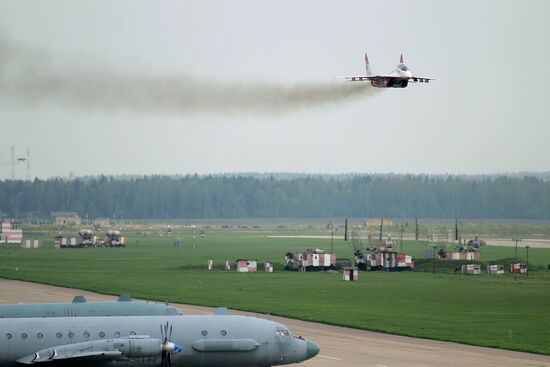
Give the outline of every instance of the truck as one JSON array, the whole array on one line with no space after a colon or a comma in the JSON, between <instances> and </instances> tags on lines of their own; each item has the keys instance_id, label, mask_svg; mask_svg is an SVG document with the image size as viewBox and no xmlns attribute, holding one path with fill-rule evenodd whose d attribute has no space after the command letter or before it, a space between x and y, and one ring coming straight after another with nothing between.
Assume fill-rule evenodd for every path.
<instances>
[{"instance_id":1,"label":"truck","mask_svg":"<svg viewBox=\"0 0 550 367\"><path fill-rule=\"evenodd\" d=\"M121 232L117 230L110 230L106 232L107 239L106 244L107 247L126 247L127 241L127 237L123 236Z\"/></svg>"},{"instance_id":2,"label":"truck","mask_svg":"<svg viewBox=\"0 0 550 367\"><path fill-rule=\"evenodd\" d=\"M393 251L395 244L391 239L385 240L373 241L371 236L369 234L369 248L365 249L359 237L356 233L352 233L350 244L354 251L355 264L360 270L369 271L379 270L390 271L395 271L412 270L414 267L414 258L411 256L401 252Z\"/></svg>"},{"instance_id":3,"label":"truck","mask_svg":"<svg viewBox=\"0 0 550 367\"><path fill-rule=\"evenodd\" d=\"M288 252L285 256L286 269L288 270L309 271L336 270L336 253L326 253L324 250L315 248L316 249L308 249L303 253L294 253Z\"/></svg>"},{"instance_id":4,"label":"truck","mask_svg":"<svg viewBox=\"0 0 550 367\"><path fill-rule=\"evenodd\" d=\"M77 233L80 237L79 243L79 247L95 247L97 244L97 237L95 236L93 231L89 229L82 229Z\"/></svg>"}]
</instances>

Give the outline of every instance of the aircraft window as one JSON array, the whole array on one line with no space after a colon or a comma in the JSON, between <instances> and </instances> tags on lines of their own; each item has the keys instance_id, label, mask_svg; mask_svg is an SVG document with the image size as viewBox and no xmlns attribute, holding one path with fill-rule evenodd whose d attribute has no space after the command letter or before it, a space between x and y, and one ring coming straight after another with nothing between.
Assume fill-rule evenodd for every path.
<instances>
[{"instance_id":1,"label":"aircraft window","mask_svg":"<svg viewBox=\"0 0 550 367\"><path fill-rule=\"evenodd\" d=\"M115 331L117 332L114 332L114 336L116 337L120 337L121 333L119 331Z\"/></svg>"},{"instance_id":2,"label":"aircraft window","mask_svg":"<svg viewBox=\"0 0 550 367\"><path fill-rule=\"evenodd\" d=\"M105 334L102 330L100 333L99 331L99 336L100 338L104 338L105 336Z\"/></svg>"},{"instance_id":3,"label":"aircraft window","mask_svg":"<svg viewBox=\"0 0 550 367\"><path fill-rule=\"evenodd\" d=\"M136 335L136 332L135 331L131 331L129 334L129 335L134 336Z\"/></svg>"},{"instance_id":4,"label":"aircraft window","mask_svg":"<svg viewBox=\"0 0 550 367\"><path fill-rule=\"evenodd\" d=\"M62 339L62 333L58 332L56 334L56 338L60 339L61 337Z\"/></svg>"},{"instance_id":5,"label":"aircraft window","mask_svg":"<svg viewBox=\"0 0 550 367\"><path fill-rule=\"evenodd\" d=\"M289 331L285 329L284 331L283 329L283 333L285 336L289 336L290 335Z\"/></svg>"},{"instance_id":6,"label":"aircraft window","mask_svg":"<svg viewBox=\"0 0 550 367\"><path fill-rule=\"evenodd\" d=\"M10 333L6 333L5 338L6 336L6 339L10 340L12 338L12 334Z\"/></svg>"},{"instance_id":7,"label":"aircraft window","mask_svg":"<svg viewBox=\"0 0 550 367\"><path fill-rule=\"evenodd\" d=\"M221 330L220 333L222 336L226 336L227 335L227 331L225 330Z\"/></svg>"},{"instance_id":8,"label":"aircraft window","mask_svg":"<svg viewBox=\"0 0 550 367\"><path fill-rule=\"evenodd\" d=\"M90 337L90 333L86 331L85 330L83 334L85 338L89 338Z\"/></svg>"},{"instance_id":9,"label":"aircraft window","mask_svg":"<svg viewBox=\"0 0 550 367\"><path fill-rule=\"evenodd\" d=\"M404 65L402 65L401 68L402 71L407 71L408 69L408 67Z\"/></svg>"},{"instance_id":10,"label":"aircraft window","mask_svg":"<svg viewBox=\"0 0 550 367\"><path fill-rule=\"evenodd\" d=\"M68 335L69 338L73 338L74 337L74 333L73 332L69 332Z\"/></svg>"},{"instance_id":11,"label":"aircraft window","mask_svg":"<svg viewBox=\"0 0 550 367\"><path fill-rule=\"evenodd\" d=\"M21 336L22 339L27 339L27 334L26 333L22 333Z\"/></svg>"},{"instance_id":12,"label":"aircraft window","mask_svg":"<svg viewBox=\"0 0 550 367\"><path fill-rule=\"evenodd\" d=\"M201 334L204 336L207 336L208 334L209 333L205 330L202 330Z\"/></svg>"},{"instance_id":13,"label":"aircraft window","mask_svg":"<svg viewBox=\"0 0 550 367\"><path fill-rule=\"evenodd\" d=\"M38 332L36 336L38 340L39 339L42 339L43 337L43 333L39 332Z\"/></svg>"}]
</instances>

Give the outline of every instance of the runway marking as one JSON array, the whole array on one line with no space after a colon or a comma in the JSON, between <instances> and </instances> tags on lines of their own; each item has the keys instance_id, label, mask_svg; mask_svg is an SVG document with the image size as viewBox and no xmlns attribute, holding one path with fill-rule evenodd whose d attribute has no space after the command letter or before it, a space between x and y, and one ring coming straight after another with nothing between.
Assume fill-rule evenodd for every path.
<instances>
[{"instance_id":1,"label":"runway marking","mask_svg":"<svg viewBox=\"0 0 550 367\"><path fill-rule=\"evenodd\" d=\"M376 367L387 367L389 366L378 364L377 363Z\"/></svg>"},{"instance_id":2,"label":"runway marking","mask_svg":"<svg viewBox=\"0 0 550 367\"><path fill-rule=\"evenodd\" d=\"M333 357L332 356L318 355L318 357L327 359L336 360L342 360L341 358Z\"/></svg>"}]
</instances>

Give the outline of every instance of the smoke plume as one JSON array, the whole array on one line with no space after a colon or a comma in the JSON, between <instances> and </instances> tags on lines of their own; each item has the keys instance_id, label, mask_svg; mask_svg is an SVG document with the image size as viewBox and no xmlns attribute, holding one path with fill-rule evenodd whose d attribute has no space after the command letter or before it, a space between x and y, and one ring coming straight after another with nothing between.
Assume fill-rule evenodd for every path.
<instances>
[{"instance_id":1,"label":"smoke plume","mask_svg":"<svg viewBox=\"0 0 550 367\"><path fill-rule=\"evenodd\" d=\"M240 82L204 80L192 76L179 74L169 75L136 74L111 71L56 70L47 66L44 60L48 57L39 51L15 45L0 39L0 97L26 103L47 102L68 106L83 108L138 111L157 113L285 113L304 108L339 103L356 98L363 98L373 93L374 89L367 83L351 83L326 81L326 83L299 83L287 85L258 82Z\"/></svg>"}]
</instances>

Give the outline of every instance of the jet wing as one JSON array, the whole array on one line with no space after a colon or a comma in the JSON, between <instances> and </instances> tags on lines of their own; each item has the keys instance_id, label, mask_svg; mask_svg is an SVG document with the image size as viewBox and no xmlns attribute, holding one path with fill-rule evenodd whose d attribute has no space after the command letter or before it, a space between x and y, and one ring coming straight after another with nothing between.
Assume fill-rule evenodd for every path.
<instances>
[{"instance_id":1,"label":"jet wing","mask_svg":"<svg viewBox=\"0 0 550 367\"><path fill-rule=\"evenodd\" d=\"M346 76L342 77L337 77L334 79L344 79L349 82L366 81L370 81L374 78L377 78L374 76Z\"/></svg>"},{"instance_id":2,"label":"jet wing","mask_svg":"<svg viewBox=\"0 0 550 367\"><path fill-rule=\"evenodd\" d=\"M420 77L416 76L412 76L409 80L409 82L413 82L414 83L418 82L422 82L429 83L427 82L434 80L438 80L433 78Z\"/></svg>"}]
</instances>

